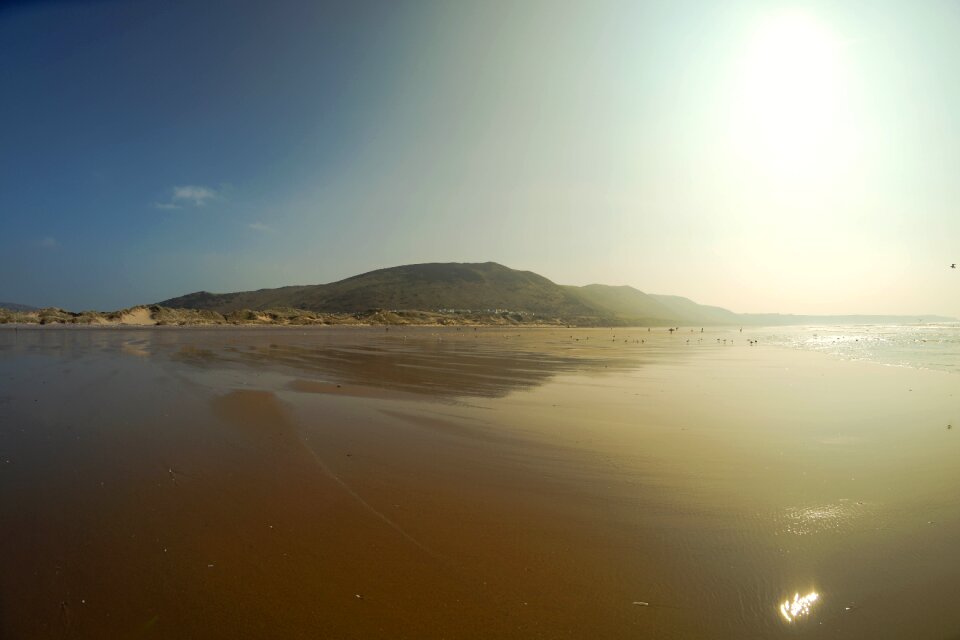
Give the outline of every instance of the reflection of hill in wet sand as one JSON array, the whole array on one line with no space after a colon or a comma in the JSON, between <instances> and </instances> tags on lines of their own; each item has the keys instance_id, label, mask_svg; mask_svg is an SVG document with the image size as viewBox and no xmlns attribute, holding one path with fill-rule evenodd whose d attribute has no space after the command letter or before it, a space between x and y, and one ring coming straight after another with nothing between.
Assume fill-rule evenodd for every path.
<instances>
[{"instance_id":1,"label":"reflection of hill in wet sand","mask_svg":"<svg viewBox=\"0 0 960 640\"><path fill-rule=\"evenodd\" d=\"M372 346L315 349L292 346L280 346L243 354L248 359L270 365L280 364L311 372L316 372L345 383L405 392L445 396L458 395L496 397L503 396L515 389L525 389L541 385L559 372L590 365L586 362L539 353L518 352L505 354L484 353L479 349L438 347L428 348L422 344L412 349L399 351Z\"/></svg>"},{"instance_id":2,"label":"reflection of hill in wet sand","mask_svg":"<svg viewBox=\"0 0 960 640\"><path fill-rule=\"evenodd\" d=\"M244 348L198 349L192 346L183 346L172 356L179 361L198 366L249 366L277 371L281 367L311 378L292 381L290 388L296 391L374 397L398 397L408 394L439 396L502 397L515 390L530 389L545 383L559 373L593 370L612 365L610 359L560 353L530 345L520 345L515 349L504 349L502 336L487 335L483 341L466 336L440 339L424 333L408 337L388 338L363 344L304 344L297 340L287 341L275 334L270 337L271 342Z\"/></svg>"}]
</instances>

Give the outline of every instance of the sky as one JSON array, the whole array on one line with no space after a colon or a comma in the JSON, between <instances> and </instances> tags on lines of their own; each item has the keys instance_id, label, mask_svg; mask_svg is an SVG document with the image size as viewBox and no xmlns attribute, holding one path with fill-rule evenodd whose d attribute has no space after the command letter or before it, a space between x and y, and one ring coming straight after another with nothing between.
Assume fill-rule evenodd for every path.
<instances>
[{"instance_id":1,"label":"sky","mask_svg":"<svg viewBox=\"0 0 960 640\"><path fill-rule=\"evenodd\" d=\"M566 284L627 284L649 293L675 294L740 312L943 314L960 318L960 223L960 4L955 2L589 1L375 2L131 1L0 3L0 301L75 309L116 309L202 290L220 292L330 282L374 269L410 263L494 261Z\"/></svg>"}]
</instances>

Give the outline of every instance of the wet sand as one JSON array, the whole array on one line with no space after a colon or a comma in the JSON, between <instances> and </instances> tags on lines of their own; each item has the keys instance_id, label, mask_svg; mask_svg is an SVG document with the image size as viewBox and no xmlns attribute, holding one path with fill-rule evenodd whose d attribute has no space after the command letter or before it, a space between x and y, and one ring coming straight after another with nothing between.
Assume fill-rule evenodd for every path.
<instances>
[{"instance_id":1,"label":"wet sand","mask_svg":"<svg viewBox=\"0 0 960 640\"><path fill-rule=\"evenodd\" d=\"M748 638L960 638L960 614L951 589L960 577L960 386L955 375L833 360L828 356L746 344L746 336L722 332L670 335L663 330L443 329L42 329L0 329L0 538L5 559L0 581L0 638ZM781 610L784 601L814 593L812 599Z\"/></svg>"}]
</instances>

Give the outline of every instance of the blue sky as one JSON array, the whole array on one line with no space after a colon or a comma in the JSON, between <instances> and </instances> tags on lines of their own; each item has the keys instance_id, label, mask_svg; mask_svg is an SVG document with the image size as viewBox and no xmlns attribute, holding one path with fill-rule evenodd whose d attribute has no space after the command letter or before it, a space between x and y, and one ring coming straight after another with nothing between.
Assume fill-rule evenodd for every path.
<instances>
[{"instance_id":1,"label":"blue sky","mask_svg":"<svg viewBox=\"0 0 960 640\"><path fill-rule=\"evenodd\" d=\"M413 262L493 260L568 284L627 284L656 293L674 293L741 311L921 313L960 315L957 277L946 266L960 259L959 238L960 90L953 80L960 61L960 10L955 3L541 2L43 2L0 7L0 214L0 300L72 308L117 308L201 290L226 291L331 281L376 268Z\"/></svg>"},{"instance_id":2,"label":"blue sky","mask_svg":"<svg viewBox=\"0 0 960 640\"><path fill-rule=\"evenodd\" d=\"M4 272L17 274L16 282L3 281L1 292L16 299L81 308L134 304L199 286L244 286L251 274L242 263L262 245L277 198L316 179L349 155L365 119L376 109L381 74L389 73L390 23L398 20L389 4L360 10L309 3L272 4L268 12L264 3L107 3L27 4L0 12L1 76L9 98L0 103L4 134L0 170L0 203L7 232L3 234ZM202 198L176 198L193 187ZM207 262L225 261L205 276Z\"/></svg>"}]
</instances>

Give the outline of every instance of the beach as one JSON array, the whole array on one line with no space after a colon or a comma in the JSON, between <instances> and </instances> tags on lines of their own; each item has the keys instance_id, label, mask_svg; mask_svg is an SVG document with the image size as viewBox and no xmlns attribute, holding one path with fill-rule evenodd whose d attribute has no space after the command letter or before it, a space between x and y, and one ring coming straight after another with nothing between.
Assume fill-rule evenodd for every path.
<instances>
[{"instance_id":1,"label":"beach","mask_svg":"<svg viewBox=\"0 0 960 640\"><path fill-rule=\"evenodd\" d=\"M748 342L749 331L455 327L109 328L0 328L0 507L5 565L0 582L0 637L277 638L884 638L960 636L960 615L951 588L960 576L960 464L960 400L956 374L843 360L818 353Z\"/></svg>"}]
</instances>

